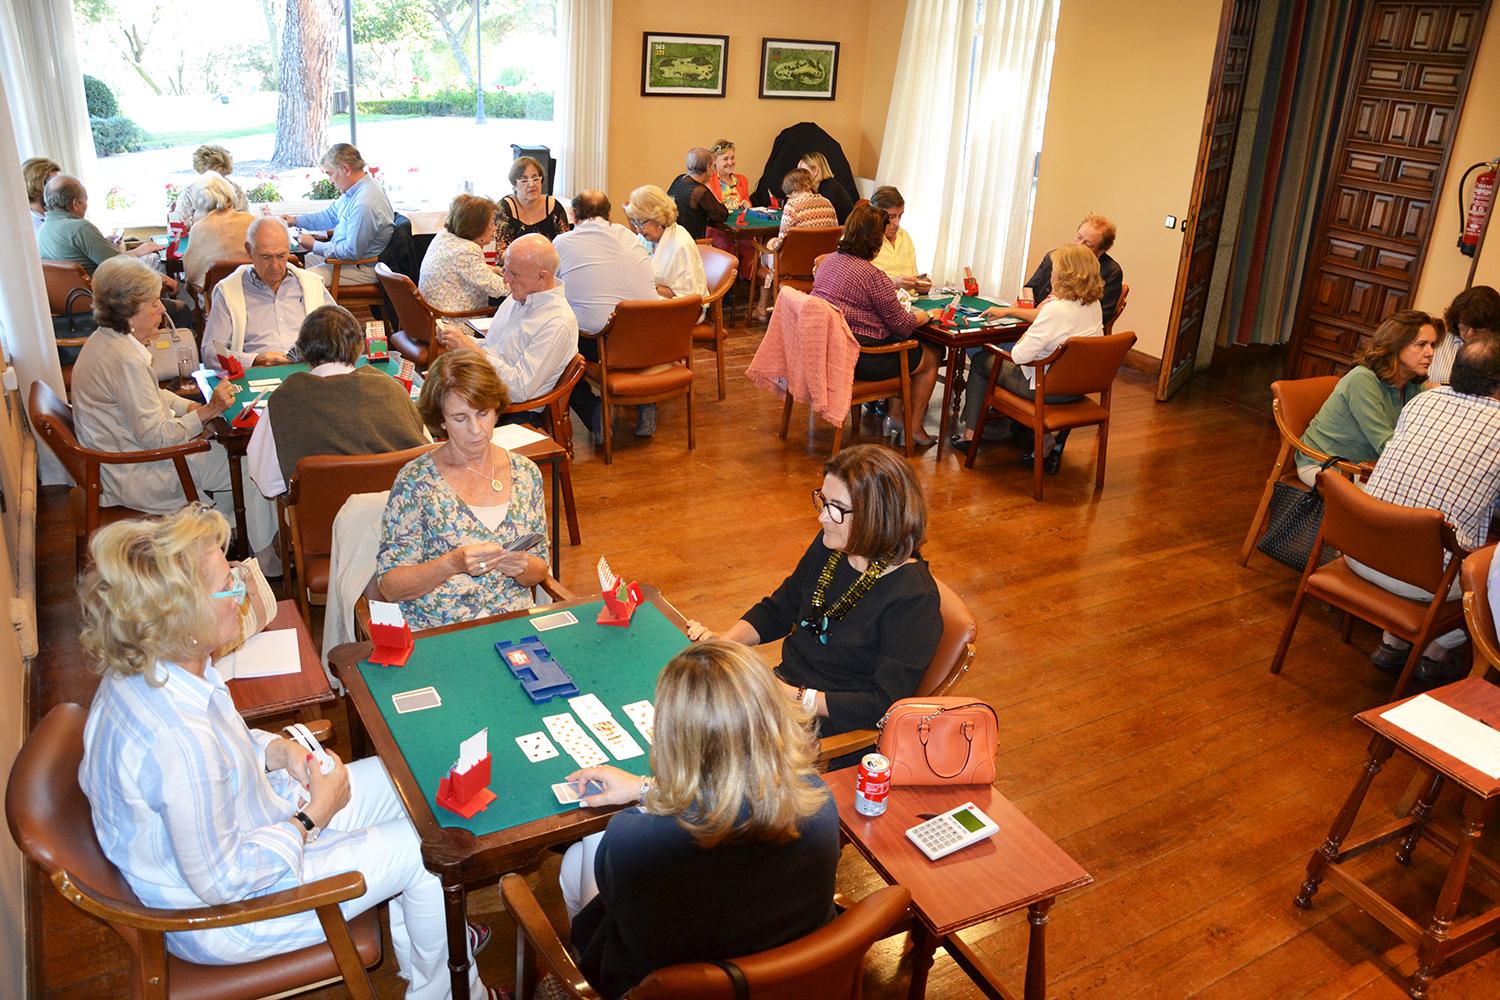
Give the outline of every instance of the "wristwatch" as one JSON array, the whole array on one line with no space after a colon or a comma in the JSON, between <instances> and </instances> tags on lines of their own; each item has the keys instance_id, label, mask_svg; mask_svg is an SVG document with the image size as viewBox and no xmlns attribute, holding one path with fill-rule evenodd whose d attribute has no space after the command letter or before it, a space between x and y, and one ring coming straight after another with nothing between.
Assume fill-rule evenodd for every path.
<instances>
[{"instance_id":1,"label":"wristwatch","mask_svg":"<svg viewBox=\"0 0 1500 1000\"><path fill-rule=\"evenodd\" d=\"M304 828L304 843L309 844L315 841L318 837L320 832L313 820L303 811L299 810L292 819Z\"/></svg>"}]
</instances>

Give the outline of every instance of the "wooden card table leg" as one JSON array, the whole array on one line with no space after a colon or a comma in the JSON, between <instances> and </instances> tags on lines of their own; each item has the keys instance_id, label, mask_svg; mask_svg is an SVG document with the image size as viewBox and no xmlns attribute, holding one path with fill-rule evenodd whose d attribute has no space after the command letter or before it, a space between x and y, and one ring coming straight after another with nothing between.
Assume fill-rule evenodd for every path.
<instances>
[{"instance_id":1,"label":"wooden card table leg","mask_svg":"<svg viewBox=\"0 0 1500 1000\"><path fill-rule=\"evenodd\" d=\"M561 505L560 466L566 458L552 461L550 474L551 486L551 514L550 537L552 560L552 574L554 578L560 579L561 570L560 565L560 509Z\"/></svg>"},{"instance_id":2,"label":"wooden card table leg","mask_svg":"<svg viewBox=\"0 0 1500 1000\"><path fill-rule=\"evenodd\" d=\"M940 940L926 925L921 918L913 921L911 933L913 945L911 956L912 966L911 981L908 993L908 1000L922 1000L926 995L926 988L928 976L934 962L935 952Z\"/></svg>"},{"instance_id":3,"label":"wooden card table leg","mask_svg":"<svg viewBox=\"0 0 1500 1000\"><path fill-rule=\"evenodd\" d=\"M1413 820L1411 829L1398 848L1394 859L1404 866L1409 865L1412 853L1431 815L1432 809L1441 791L1444 781L1440 773L1433 772L1410 812ZM1422 778L1423 772L1419 771L1417 777Z\"/></svg>"},{"instance_id":4,"label":"wooden card table leg","mask_svg":"<svg viewBox=\"0 0 1500 1000\"><path fill-rule=\"evenodd\" d=\"M1049 919L1048 915L1054 899L1044 899L1028 907L1028 918L1030 925L1028 953L1024 991L1024 1000L1045 1000L1046 990L1045 930Z\"/></svg>"},{"instance_id":5,"label":"wooden card table leg","mask_svg":"<svg viewBox=\"0 0 1500 1000\"><path fill-rule=\"evenodd\" d=\"M230 475L236 531L230 553L230 558L240 560L248 558L251 554L249 543L245 503L244 480L241 460L244 450L231 451L226 447L227 458Z\"/></svg>"},{"instance_id":6,"label":"wooden card table leg","mask_svg":"<svg viewBox=\"0 0 1500 1000\"><path fill-rule=\"evenodd\" d=\"M1469 794L1463 806L1463 825L1454 847L1454 853L1433 916L1418 945L1418 965L1409 985L1408 994L1417 1000L1424 998L1436 967L1447 954L1461 944L1463 935L1450 941L1453 922L1461 899L1474 849L1490 816L1495 800Z\"/></svg>"},{"instance_id":7,"label":"wooden card table leg","mask_svg":"<svg viewBox=\"0 0 1500 1000\"><path fill-rule=\"evenodd\" d=\"M462 883L450 883L445 880L443 886L448 953L452 997L460 998L469 996L468 974L470 965L467 937L466 888Z\"/></svg>"},{"instance_id":8,"label":"wooden card table leg","mask_svg":"<svg viewBox=\"0 0 1500 1000\"><path fill-rule=\"evenodd\" d=\"M1306 877L1294 902L1299 908L1308 909L1329 864L1337 860L1343 842L1351 829L1370 786L1384 764L1394 753L1395 745L1383 736L1378 735L1372 738L1362 773L1333 823L1326 841L1312 856L1307 866Z\"/></svg>"},{"instance_id":9,"label":"wooden card table leg","mask_svg":"<svg viewBox=\"0 0 1500 1000\"><path fill-rule=\"evenodd\" d=\"M955 388L959 359L963 353L962 349L950 346L945 348L947 355L946 372L942 405L940 411L940 423L936 453L939 457L948 440L956 403Z\"/></svg>"},{"instance_id":10,"label":"wooden card table leg","mask_svg":"<svg viewBox=\"0 0 1500 1000\"><path fill-rule=\"evenodd\" d=\"M564 506L568 523L570 544L576 546L581 545L581 534L574 495L571 474L571 458L561 460L560 475Z\"/></svg>"}]
</instances>

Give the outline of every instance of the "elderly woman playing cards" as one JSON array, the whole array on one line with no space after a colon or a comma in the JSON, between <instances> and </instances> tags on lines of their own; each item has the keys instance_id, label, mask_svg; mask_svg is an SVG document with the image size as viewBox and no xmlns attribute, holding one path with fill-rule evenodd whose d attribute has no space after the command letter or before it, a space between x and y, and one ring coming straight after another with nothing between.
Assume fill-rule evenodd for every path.
<instances>
[{"instance_id":1,"label":"elderly woman playing cards","mask_svg":"<svg viewBox=\"0 0 1500 1000\"><path fill-rule=\"evenodd\" d=\"M533 606L532 588L547 576L546 522L540 473L532 462L491 442L498 414L510 403L504 386L483 354L460 350L441 355L430 369L417 406L425 424L443 444L407 464L397 476L383 516L381 545L377 562L379 589L384 600L398 601L409 628L416 630L482 618Z\"/></svg>"},{"instance_id":2,"label":"elderly woman playing cards","mask_svg":"<svg viewBox=\"0 0 1500 1000\"><path fill-rule=\"evenodd\" d=\"M822 489L811 492L821 529L790 576L719 636L752 646L785 638L776 675L783 693L820 719L824 735L874 727L893 701L913 695L941 639L942 621L936 584L918 549L925 533L926 501L908 463L891 450L871 444L844 449L826 463ZM687 633L694 640L714 636L705 626L690 620Z\"/></svg>"},{"instance_id":3,"label":"elderly woman playing cards","mask_svg":"<svg viewBox=\"0 0 1500 1000\"><path fill-rule=\"evenodd\" d=\"M608 766L585 768L568 777L580 787L595 781L603 789L581 799L582 806L640 804L640 808L615 813L606 829L571 847L563 859L560 878L582 971L603 996L618 997L656 969L681 962L725 959L775 947L810 933L829 921L839 849L837 809L813 765L818 753L809 715L780 697L775 682L754 653L737 643L710 641L691 646L668 662L657 682L651 779Z\"/></svg>"},{"instance_id":4,"label":"elderly woman playing cards","mask_svg":"<svg viewBox=\"0 0 1500 1000\"><path fill-rule=\"evenodd\" d=\"M97 531L90 546L94 565L83 587L81 644L103 677L88 713L79 781L91 804L95 831L104 852L147 907L184 908L233 903L353 870L362 873L368 891L341 907L351 917L389 899L394 950L413 999L451 996L441 884L422 866L419 840L378 758L345 765L329 753L326 766L292 740L246 727L212 659L212 651L238 639L243 585L236 586L222 551L228 536L227 522L218 513L191 505L167 519L123 521ZM237 964L300 949L325 940L317 915L306 912L245 925L167 934L168 951L198 964ZM473 971L467 995L476 1000L489 994Z\"/></svg>"}]
</instances>

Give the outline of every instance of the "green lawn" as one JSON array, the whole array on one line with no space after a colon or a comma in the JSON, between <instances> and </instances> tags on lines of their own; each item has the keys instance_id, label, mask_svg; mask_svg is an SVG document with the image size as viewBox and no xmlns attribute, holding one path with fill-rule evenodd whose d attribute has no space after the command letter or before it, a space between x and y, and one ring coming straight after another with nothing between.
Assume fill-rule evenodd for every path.
<instances>
[{"instance_id":1,"label":"green lawn","mask_svg":"<svg viewBox=\"0 0 1500 1000\"><path fill-rule=\"evenodd\" d=\"M193 145L262 134L273 134L276 128L274 121L266 124L231 130L202 130L171 132L148 133L146 142L149 147L164 148ZM360 122L377 122L404 119L412 116L367 113L359 116ZM347 125L348 114L340 114L330 117L330 126Z\"/></svg>"}]
</instances>

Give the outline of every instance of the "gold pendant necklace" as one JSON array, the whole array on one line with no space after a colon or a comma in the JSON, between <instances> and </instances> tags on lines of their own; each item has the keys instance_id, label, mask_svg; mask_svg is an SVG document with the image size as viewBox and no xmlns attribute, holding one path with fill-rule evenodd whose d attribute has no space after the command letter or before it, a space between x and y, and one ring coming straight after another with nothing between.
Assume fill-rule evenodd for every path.
<instances>
[{"instance_id":1,"label":"gold pendant necklace","mask_svg":"<svg viewBox=\"0 0 1500 1000\"><path fill-rule=\"evenodd\" d=\"M494 475L493 459L493 451L490 452L491 462L491 468L489 472L484 472L467 465L464 466L465 469L476 475L489 479L492 490L497 493L503 492L504 486L497 476Z\"/></svg>"}]
</instances>

